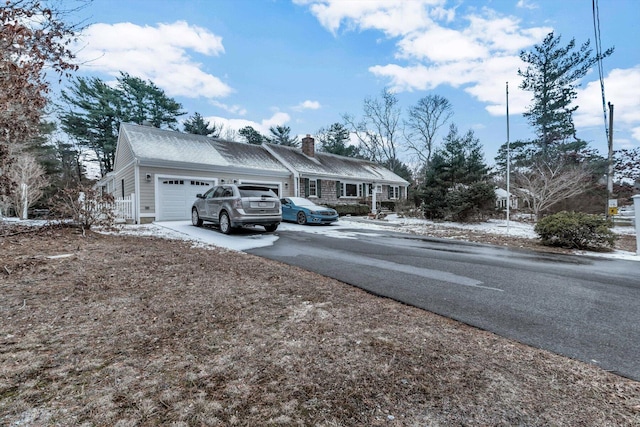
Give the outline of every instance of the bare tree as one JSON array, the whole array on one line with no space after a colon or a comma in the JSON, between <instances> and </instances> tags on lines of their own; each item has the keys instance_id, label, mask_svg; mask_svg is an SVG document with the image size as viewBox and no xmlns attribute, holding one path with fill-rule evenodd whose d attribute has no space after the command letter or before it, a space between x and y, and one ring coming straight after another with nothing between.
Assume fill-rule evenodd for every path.
<instances>
[{"instance_id":1,"label":"bare tree","mask_svg":"<svg viewBox=\"0 0 640 427\"><path fill-rule=\"evenodd\" d=\"M11 157L16 151L15 146L22 145L38 133L41 119L48 101L47 96L50 91L50 81L46 75L47 71L52 71L60 77L65 76L77 69L77 65L73 63L74 55L69 48L69 43L73 38L77 28L62 21L66 11L61 9L61 3L56 3L57 9L51 9L38 0L7 0L0 3L0 196L5 202L11 199L13 192L18 190L15 183L11 182L6 172L15 160Z\"/></svg>"},{"instance_id":2,"label":"bare tree","mask_svg":"<svg viewBox=\"0 0 640 427\"><path fill-rule=\"evenodd\" d=\"M43 195L43 189L47 184L44 168L40 165L34 157L25 153L21 153L11 165L7 172L12 182L16 183L17 189L12 195L11 200L12 204L16 212L21 219L27 219L28 215L28 208L34 205Z\"/></svg>"},{"instance_id":3,"label":"bare tree","mask_svg":"<svg viewBox=\"0 0 640 427\"><path fill-rule=\"evenodd\" d=\"M576 196L586 191L588 187L585 183L590 181L591 173L580 165L569 166L563 160L538 158L527 168L514 172L513 179L515 189L514 193L520 197L528 204L536 218L539 219L542 213L557 203L568 198Z\"/></svg>"},{"instance_id":4,"label":"bare tree","mask_svg":"<svg viewBox=\"0 0 640 427\"><path fill-rule=\"evenodd\" d=\"M382 92L380 98L365 98L363 107L364 113L362 120L358 121L351 115L344 114L343 119L347 127L355 134L359 141L361 154L372 161L387 165L390 169L394 170L401 165L397 155L399 146L400 122L401 110L398 106L398 98L386 88Z\"/></svg>"},{"instance_id":5,"label":"bare tree","mask_svg":"<svg viewBox=\"0 0 640 427\"><path fill-rule=\"evenodd\" d=\"M437 95L427 95L419 100L417 104L409 109L409 118L405 123L405 128L409 130L405 137L408 146L416 155L422 164L429 164L434 146L435 137L439 129L449 121L453 114L451 103L444 97Z\"/></svg>"},{"instance_id":6,"label":"bare tree","mask_svg":"<svg viewBox=\"0 0 640 427\"><path fill-rule=\"evenodd\" d=\"M238 141L239 139L238 131L228 126L226 128L222 122L219 126L221 133L219 136L221 139L229 141Z\"/></svg>"}]
</instances>

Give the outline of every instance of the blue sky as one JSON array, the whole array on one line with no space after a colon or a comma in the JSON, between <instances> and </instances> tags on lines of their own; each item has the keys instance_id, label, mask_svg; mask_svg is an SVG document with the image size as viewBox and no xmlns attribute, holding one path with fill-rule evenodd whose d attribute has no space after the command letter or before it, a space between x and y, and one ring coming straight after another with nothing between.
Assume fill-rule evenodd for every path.
<instances>
[{"instance_id":1,"label":"blue sky","mask_svg":"<svg viewBox=\"0 0 640 427\"><path fill-rule=\"evenodd\" d=\"M591 0L409 0L405 1L331 0L227 0L205 1L133 0L95 0L77 14L87 25L76 48L82 65L78 74L111 81L122 71L152 81L183 105L189 116L197 112L209 120L234 130L250 125L267 135L270 125L289 125L293 134L304 135L342 120L344 112L361 118L364 98L378 96L385 86L395 91L403 109L409 108L425 95L436 94L449 98L455 111L452 120L462 132L472 128L485 148L485 159L492 165L499 145L506 141L505 82L509 82L510 140L531 138L531 129L521 116L532 96L518 89L517 69L524 66L517 53L530 49L551 31L561 35L565 43L575 36L577 45L589 39L595 48ZM615 53L603 62L606 100L614 105L614 149L640 147L640 31L637 21L640 16L640 0L598 0L602 48L615 47ZM605 155L607 149L598 73L595 68L582 82L577 103L580 107L574 118L580 136ZM402 157L411 162L410 151Z\"/></svg>"}]
</instances>

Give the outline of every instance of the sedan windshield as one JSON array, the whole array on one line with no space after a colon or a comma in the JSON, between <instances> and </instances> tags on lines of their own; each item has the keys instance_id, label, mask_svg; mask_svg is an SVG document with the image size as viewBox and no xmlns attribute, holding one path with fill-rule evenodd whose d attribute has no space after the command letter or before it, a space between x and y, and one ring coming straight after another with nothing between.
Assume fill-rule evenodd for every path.
<instances>
[{"instance_id":1,"label":"sedan windshield","mask_svg":"<svg viewBox=\"0 0 640 427\"><path fill-rule=\"evenodd\" d=\"M297 206L302 206L310 208L320 208L320 207L309 200L304 198L298 197L292 197L288 199L290 200Z\"/></svg>"}]
</instances>

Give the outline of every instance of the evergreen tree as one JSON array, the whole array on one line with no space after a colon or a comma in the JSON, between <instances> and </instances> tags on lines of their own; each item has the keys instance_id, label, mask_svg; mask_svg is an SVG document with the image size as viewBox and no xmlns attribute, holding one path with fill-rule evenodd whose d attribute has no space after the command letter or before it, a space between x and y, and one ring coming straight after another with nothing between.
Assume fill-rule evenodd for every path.
<instances>
[{"instance_id":1,"label":"evergreen tree","mask_svg":"<svg viewBox=\"0 0 640 427\"><path fill-rule=\"evenodd\" d=\"M482 147L471 129L464 135L460 135L456 126L452 124L448 134L445 138L441 147L435 150L432 158L425 171L424 182L420 190L423 210L426 216L433 219L440 218L464 221L481 218L494 210L495 202L495 192L490 181L489 169L483 159Z\"/></svg>"},{"instance_id":2,"label":"evergreen tree","mask_svg":"<svg viewBox=\"0 0 640 427\"><path fill-rule=\"evenodd\" d=\"M177 130L177 117L186 114L182 110L182 105L166 95L163 90L159 88L150 80L145 81L140 78L131 76L127 73L122 72L118 79L117 90L122 102L123 121L141 124L146 122L150 122L152 126L159 128L166 127L173 130Z\"/></svg>"},{"instance_id":3,"label":"evergreen tree","mask_svg":"<svg viewBox=\"0 0 640 427\"><path fill-rule=\"evenodd\" d=\"M157 127L166 127L176 130L177 117L184 114L181 110L181 105L165 95L163 91L150 82L121 73L115 88L110 87L98 78L77 78L70 89L62 91L61 97L64 104L60 106L59 118L63 130L71 137L75 139L80 147L92 151L99 161L102 176L112 171L120 123L129 122L140 124L148 122Z\"/></svg>"},{"instance_id":4,"label":"evergreen tree","mask_svg":"<svg viewBox=\"0 0 640 427\"><path fill-rule=\"evenodd\" d=\"M397 175L409 182L412 182L412 172L408 165L407 165L398 159L392 159L382 164L382 165L393 172Z\"/></svg>"},{"instance_id":5,"label":"evergreen tree","mask_svg":"<svg viewBox=\"0 0 640 427\"><path fill-rule=\"evenodd\" d=\"M549 147L557 145L568 145L563 149L577 151L587 145L577 138L572 116L579 106L572 104L576 97L576 89L579 85L579 81L597 61L609 56L613 53L613 47L600 55L592 55L589 40L581 45L579 49L575 50L575 38L565 46L560 46L561 38L552 32L545 37L541 45L535 45L532 51L521 51L520 58L528 65L524 70L518 69L518 75L522 77L521 89L533 92L533 103L524 114L530 124L534 127L538 138L537 142L542 151L546 151Z\"/></svg>"},{"instance_id":6,"label":"evergreen tree","mask_svg":"<svg viewBox=\"0 0 640 427\"><path fill-rule=\"evenodd\" d=\"M272 126L270 128L271 138L268 140L273 144L283 145L286 146L299 147L300 143L297 136L292 138L290 135L291 128L287 126Z\"/></svg>"},{"instance_id":7,"label":"evergreen tree","mask_svg":"<svg viewBox=\"0 0 640 427\"><path fill-rule=\"evenodd\" d=\"M247 143L256 145L260 145L264 142L268 142L268 139L261 134L251 126L246 126L238 131L239 135L244 138Z\"/></svg>"},{"instance_id":8,"label":"evergreen tree","mask_svg":"<svg viewBox=\"0 0 640 427\"><path fill-rule=\"evenodd\" d=\"M183 127L185 132L192 134L208 136L215 138L219 138L222 131L223 126L219 125L215 123L211 124L207 121L197 112L184 122Z\"/></svg>"},{"instance_id":9,"label":"evergreen tree","mask_svg":"<svg viewBox=\"0 0 640 427\"><path fill-rule=\"evenodd\" d=\"M320 151L348 157L360 157L359 148L355 145L349 145L350 137L350 132L343 124L336 122L329 127L328 129L322 128L316 133L316 138L320 144Z\"/></svg>"}]
</instances>

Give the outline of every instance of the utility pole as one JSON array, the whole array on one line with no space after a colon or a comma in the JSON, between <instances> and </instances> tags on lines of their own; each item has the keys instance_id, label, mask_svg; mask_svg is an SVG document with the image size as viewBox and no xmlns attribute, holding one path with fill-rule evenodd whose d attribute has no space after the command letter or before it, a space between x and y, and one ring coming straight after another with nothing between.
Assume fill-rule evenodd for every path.
<instances>
[{"instance_id":1,"label":"utility pole","mask_svg":"<svg viewBox=\"0 0 640 427\"><path fill-rule=\"evenodd\" d=\"M616 213L617 209L617 200L613 200L613 121L614 105L609 102L608 104L609 110L609 120L608 143L608 168L607 187L608 195L607 214L607 218Z\"/></svg>"},{"instance_id":2,"label":"utility pole","mask_svg":"<svg viewBox=\"0 0 640 427\"><path fill-rule=\"evenodd\" d=\"M510 190L510 154L509 115L509 99L508 82L506 82L506 107L507 127L506 150L506 185L507 199L506 210L507 234L509 234L510 206L510 201L511 197Z\"/></svg>"}]
</instances>

